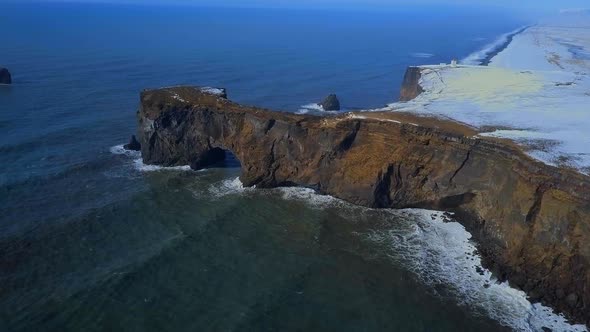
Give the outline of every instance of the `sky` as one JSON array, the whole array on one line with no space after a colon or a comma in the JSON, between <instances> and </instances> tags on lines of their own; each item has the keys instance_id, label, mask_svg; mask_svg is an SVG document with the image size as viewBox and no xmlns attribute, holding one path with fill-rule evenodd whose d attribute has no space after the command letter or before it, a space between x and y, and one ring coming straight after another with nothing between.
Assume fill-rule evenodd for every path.
<instances>
[{"instance_id":1,"label":"sky","mask_svg":"<svg viewBox=\"0 0 590 332\"><path fill-rule=\"evenodd\" d=\"M30 0L28 1L63 2L96 2L119 3L154 4L197 5L204 6L253 7L294 8L375 8L392 9L398 6L411 5L442 5L478 7L482 6L493 7L498 7L527 12L548 12L574 8L590 8L590 0ZM15 0L0 0L0 2L10 2Z\"/></svg>"},{"instance_id":2,"label":"sky","mask_svg":"<svg viewBox=\"0 0 590 332\"><path fill-rule=\"evenodd\" d=\"M536 8L548 8L557 10L567 8L585 8L590 7L590 1L586 0L65 0L73 2L80 2L143 3L165 4L172 2L182 4L205 5L242 6L273 6L280 7L295 6L299 7L330 6L358 6L389 7L399 5L412 4L467 5L503 6L508 7L533 9Z\"/></svg>"}]
</instances>

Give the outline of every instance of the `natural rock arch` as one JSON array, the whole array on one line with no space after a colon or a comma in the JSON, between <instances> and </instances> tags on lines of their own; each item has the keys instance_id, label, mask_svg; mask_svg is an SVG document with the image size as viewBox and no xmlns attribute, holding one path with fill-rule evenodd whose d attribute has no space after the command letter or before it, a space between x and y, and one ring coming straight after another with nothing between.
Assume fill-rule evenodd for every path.
<instances>
[{"instance_id":1,"label":"natural rock arch","mask_svg":"<svg viewBox=\"0 0 590 332\"><path fill-rule=\"evenodd\" d=\"M190 164L195 169L206 167L219 160L222 150L230 150L239 160L242 167L241 180L245 186L270 187L293 185L310 187L358 205L380 208L422 207L456 212L455 217L467 227L478 241L486 265L494 270L501 279L508 279L540 300L580 321L590 321L590 246L590 182L589 177L571 170L556 168L533 160L512 144L478 137L473 129L454 123L396 113L351 113L330 117L306 116L272 111L236 104L219 95L198 88L178 87L143 91L138 116L138 134L145 163L170 166Z\"/></svg>"}]
</instances>

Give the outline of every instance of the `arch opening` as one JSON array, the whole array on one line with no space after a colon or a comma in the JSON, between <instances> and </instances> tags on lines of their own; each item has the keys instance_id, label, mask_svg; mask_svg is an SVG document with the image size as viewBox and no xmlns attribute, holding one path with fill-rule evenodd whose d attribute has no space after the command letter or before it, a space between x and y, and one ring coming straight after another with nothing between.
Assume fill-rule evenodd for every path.
<instances>
[{"instance_id":1,"label":"arch opening","mask_svg":"<svg viewBox=\"0 0 590 332\"><path fill-rule=\"evenodd\" d=\"M232 151L221 148L213 148L200 154L198 159L192 162L191 168L197 170L205 168L241 168L241 164L239 160Z\"/></svg>"}]
</instances>

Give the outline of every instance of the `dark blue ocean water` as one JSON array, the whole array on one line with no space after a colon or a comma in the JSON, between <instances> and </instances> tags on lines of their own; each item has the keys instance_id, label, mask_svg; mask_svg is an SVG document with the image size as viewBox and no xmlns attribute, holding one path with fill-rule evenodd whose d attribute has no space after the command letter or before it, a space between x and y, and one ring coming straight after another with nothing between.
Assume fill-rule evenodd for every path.
<instances>
[{"instance_id":1,"label":"dark blue ocean water","mask_svg":"<svg viewBox=\"0 0 590 332\"><path fill-rule=\"evenodd\" d=\"M333 92L338 94L345 109L377 107L396 100L403 73L408 65L447 62L477 51L501 35L527 23L503 13L461 8L408 7L385 11L242 9L54 3L36 4L0 3L0 65L11 69L14 85L0 87L0 331L227 331L306 330L329 331L453 331L462 330L497 331L501 327L483 311L465 305L455 293L446 296L444 281L433 289L408 267L394 260L365 235L410 227L412 218L336 206L318 208L313 195L299 201L283 191L245 191L233 180L239 175L239 164L200 172L166 170L146 171L133 156L112 153L112 147L124 143L135 130L135 114L140 89L182 84L226 87L232 100L292 112Z\"/></svg>"}]
</instances>

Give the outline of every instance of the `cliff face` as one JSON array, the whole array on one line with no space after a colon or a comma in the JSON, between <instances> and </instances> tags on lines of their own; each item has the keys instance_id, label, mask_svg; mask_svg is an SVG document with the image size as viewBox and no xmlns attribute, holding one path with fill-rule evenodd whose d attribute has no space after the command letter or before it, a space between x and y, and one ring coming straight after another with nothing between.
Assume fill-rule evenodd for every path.
<instances>
[{"instance_id":1,"label":"cliff face","mask_svg":"<svg viewBox=\"0 0 590 332\"><path fill-rule=\"evenodd\" d=\"M400 101L407 101L411 100L415 98L423 92L423 88L421 87L419 83L421 75L420 67L409 67L406 71L403 79L402 86L400 93Z\"/></svg>"},{"instance_id":2,"label":"cliff face","mask_svg":"<svg viewBox=\"0 0 590 332\"><path fill-rule=\"evenodd\" d=\"M574 171L554 168L532 160L510 143L473 137L475 130L454 123L397 113L353 113L327 118L283 113L239 105L228 100L222 95L198 88L179 87L143 91L138 115L139 126L137 134L145 163L169 166L190 164L194 169L203 168L223 158L223 149L234 153L242 165L241 180L245 186L270 187L296 185L310 187L358 205L379 208L395 208L418 207L451 211L474 234L487 267L527 292L534 299L550 305L579 322L590 323L590 179Z\"/></svg>"},{"instance_id":3,"label":"cliff face","mask_svg":"<svg viewBox=\"0 0 590 332\"><path fill-rule=\"evenodd\" d=\"M0 84L11 84L12 82L12 80L10 72L5 68L0 67Z\"/></svg>"}]
</instances>

